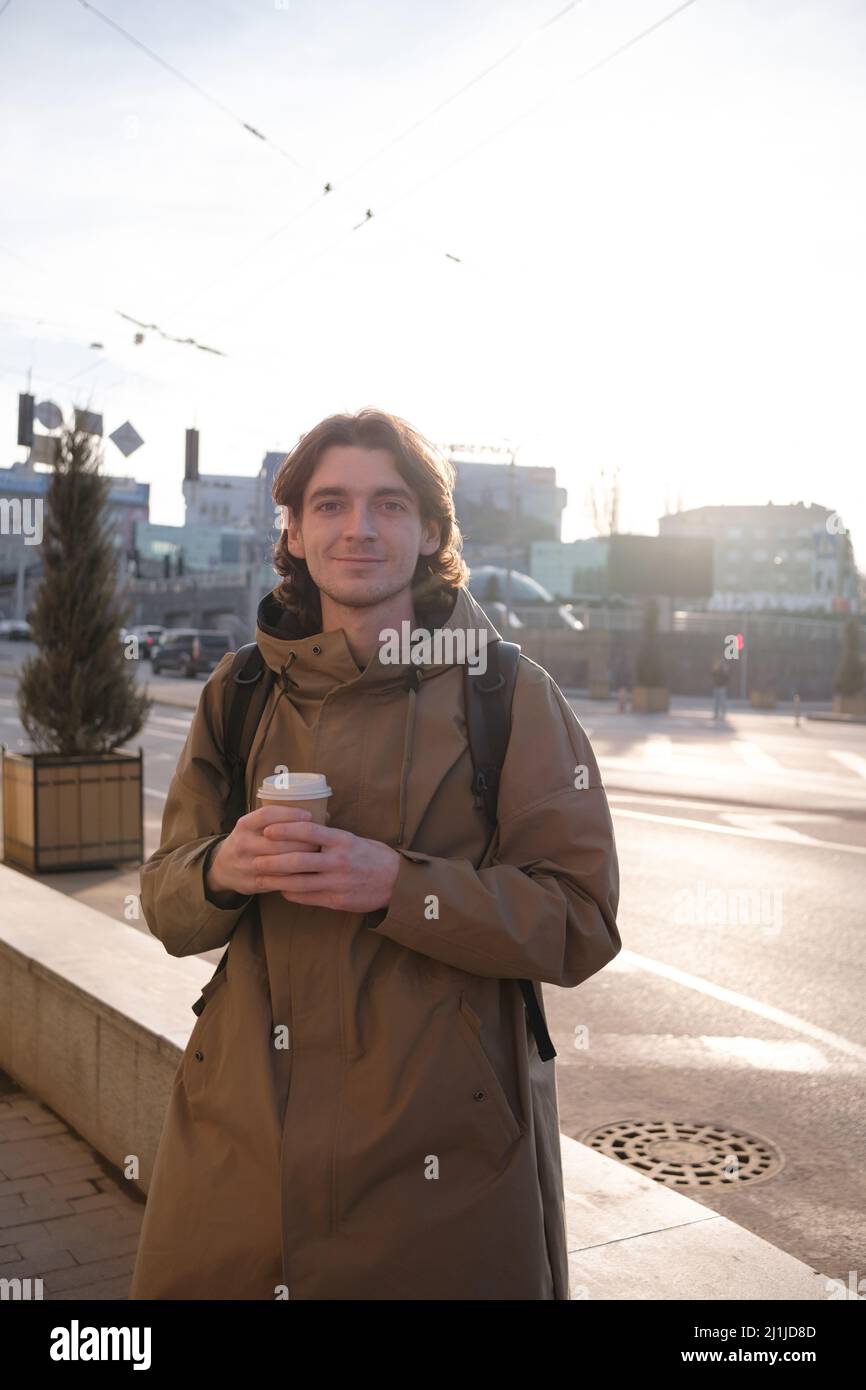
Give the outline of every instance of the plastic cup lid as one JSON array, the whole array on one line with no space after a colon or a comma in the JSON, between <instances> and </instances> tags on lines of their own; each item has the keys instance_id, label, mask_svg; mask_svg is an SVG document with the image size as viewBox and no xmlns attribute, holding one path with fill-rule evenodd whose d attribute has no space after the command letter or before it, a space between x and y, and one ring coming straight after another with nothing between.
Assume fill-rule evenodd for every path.
<instances>
[{"instance_id":1,"label":"plastic cup lid","mask_svg":"<svg viewBox=\"0 0 866 1390\"><path fill-rule=\"evenodd\" d=\"M257 795L273 799L300 800L298 799L315 799L331 795L332 791L324 774L290 772L264 778Z\"/></svg>"}]
</instances>

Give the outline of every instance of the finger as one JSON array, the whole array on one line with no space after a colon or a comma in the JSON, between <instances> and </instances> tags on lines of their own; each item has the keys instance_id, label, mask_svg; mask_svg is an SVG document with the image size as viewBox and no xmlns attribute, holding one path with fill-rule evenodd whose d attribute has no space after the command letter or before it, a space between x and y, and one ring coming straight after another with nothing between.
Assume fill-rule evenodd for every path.
<instances>
[{"instance_id":1,"label":"finger","mask_svg":"<svg viewBox=\"0 0 866 1390\"><path fill-rule=\"evenodd\" d=\"M260 830L270 824L284 822L309 823L312 819L312 812L305 808L271 803L251 812L244 818L248 827L254 830Z\"/></svg>"},{"instance_id":2,"label":"finger","mask_svg":"<svg viewBox=\"0 0 866 1390\"><path fill-rule=\"evenodd\" d=\"M318 881L321 877L321 873L331 867L328 863L324 862L321 851L303 852L289 852L276 850L269 854L254 856L252 865L254 872L270 876L299 874L307 871L316 875Z\"/></svg>"},{"instance_id":3,"label":"finger","mask_svg":"<svg viewBox=\"0 0 866 1390\"><path fill-rule=\"evenodd\" d=\"M345 891L345 882L335 878L329 878L316 874L300 874L285 874L279 875L255 874L255 893L279 892L305 897L314 896L328 892Z\"/></svg>"},{"instance_id":4,"label":"finger","mask_svg":"<svg viewBox=\"0 0 866 1390\"><path fill-rule=\"evenodd\" d=\"M261 832L262 837L266 842L284 839L299 840L310 845L335 846L346 840L349 833L332 827L323 826L311 820L289 824L271 824L264 826Z\"/></svg>"},{"instance_id":5,"label":"finger","mask_svg":"<svg viewBox=\"0 0 866 1390\"><path fill-rule=\"evenodd\" d=\"M250 850L254 856L269 857L284 855L291 853L300 853L315 854L317 860L323 852L321 848L304 842L297 833L297 827L290 840L286 838L277 839L261 835L257 835Z\"/></svg>"},{"instance_id":6,"label":"finger","mask_svg":"<svg viewBox=\"0 0 866 1390\"><path fill-rule=\"evenodd\" d=\"M336 880L320 881L319 876L315 876L315 886L312 886L312 878L306 875L296 876L289 876L283 881L283 885L278 889L284 897L292 899L314 900L318 897L345 891L345 885ZM311 879L310 885L300 882L304 877ZM292 884L292 877L298 878L297 884Z\"/></svg>"}]
</instances>

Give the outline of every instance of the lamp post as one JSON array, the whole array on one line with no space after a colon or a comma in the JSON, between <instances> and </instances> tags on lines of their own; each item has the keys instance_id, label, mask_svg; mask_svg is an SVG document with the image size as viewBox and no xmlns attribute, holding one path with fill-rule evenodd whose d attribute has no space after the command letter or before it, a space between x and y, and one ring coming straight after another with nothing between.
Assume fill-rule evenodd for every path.
<instances>
[{"instance_id":1,"label":"lamp post","mask_svg":"<svg viewBox=\"0 0 866 1390\"><path fill-rule=\"evenodd\" d=\"M506 557L507 561L505 591L505 622L506 628L510 628L511 622L512 550L516 528L516 457L521 446L510 447L509 477L509 518L506 547Z\"/></svg>"}]
</instances>

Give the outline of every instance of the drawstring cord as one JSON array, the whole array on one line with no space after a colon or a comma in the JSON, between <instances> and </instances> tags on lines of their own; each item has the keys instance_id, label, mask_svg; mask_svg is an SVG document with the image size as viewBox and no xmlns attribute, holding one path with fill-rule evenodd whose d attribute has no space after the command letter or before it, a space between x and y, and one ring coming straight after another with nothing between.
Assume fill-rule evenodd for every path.
<instances>
[{"instance_id":1,"label":"drawstring cord","mask_svg":"<svg viewBox=\"0 0 866 1390\"><path fill-rule=\"evenodd\" d=\"M416 708L416 692L420 684L420 678L417 668L413 664L407 672L405 684L409 692L409 706L406 724L400 786L399 811L399 832L397 844L402 846L404 839L407 782L412 759L412 745Z\"/></svg>"},{"instance_id":2,"label":"drawstring cord","mask_svg":"<svg viewBox=\"0 0 866 1390\"><path fill-rule=\"evenodd\" d=\"M399 828L398 845L403 845L406 816L407 784L412 760L412 746L416 709L416 693L420 683L420 676L416 665L411 665L406 673L405 686L409 693L409 705L406 724L400 783L399 812ZM298 654L291 650L286 661L278 670L283 694L288 697L290 685L296 689L300 688L299 683L290 676L289 671Z\"/></svg>"},{"instance_id":3,"label":"drawstring cord","mask_svg":"<svg viewBox=\"0 0 866 1390\"><path fill-rule=\"evenodd\" d=\"M280 677L283 695L288 696L288 687L290 683L297 690L300 684L288 675L288 673L290 667L297 657L297 653L293 650L289 652L286 662L280 668Z\"/></svg>"}]
</instances>

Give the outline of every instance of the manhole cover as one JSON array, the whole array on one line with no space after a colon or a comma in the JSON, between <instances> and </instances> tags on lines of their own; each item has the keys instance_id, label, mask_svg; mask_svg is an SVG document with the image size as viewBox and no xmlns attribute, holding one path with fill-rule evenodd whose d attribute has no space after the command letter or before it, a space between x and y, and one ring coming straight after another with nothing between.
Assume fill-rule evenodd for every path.
<instances>
[{"instance_id":1,"label":"manhole cover","mask_svg":"<svg viewBox=\"0 0 866 1390\"><path fill-rule=\"evenodd\" d=\"M657 1182L676 1188L697 1188L759 1181L774 1175L781 1169L783 1161L779 1151L764 1139L729 1127L680 1121L659 1120L634 1122L620 1121L593 1130L581 1137L581 1142L640 1171Z\"/></svg>"}]
</instances>

